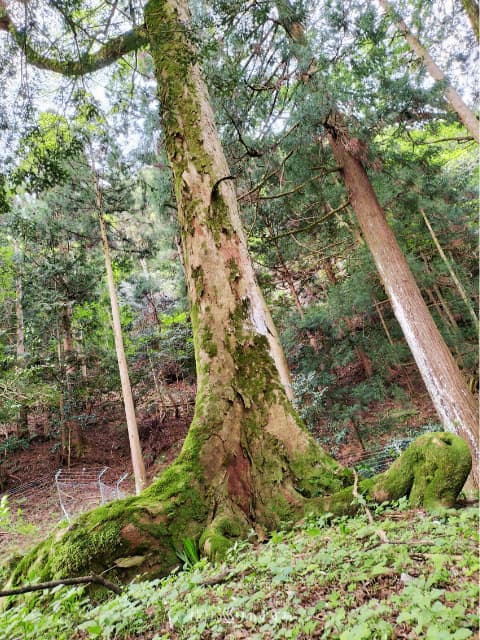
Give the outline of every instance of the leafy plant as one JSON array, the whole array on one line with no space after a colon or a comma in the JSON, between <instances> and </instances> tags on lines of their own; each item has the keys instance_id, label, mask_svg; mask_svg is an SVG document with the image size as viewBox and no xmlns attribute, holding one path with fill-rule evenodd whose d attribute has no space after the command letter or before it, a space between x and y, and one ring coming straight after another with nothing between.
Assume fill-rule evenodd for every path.
<instances>
[{"instance_id":1,"label":"leafy plant","mask_svg":"<svg viewBox=\"0 0 480 640\"><path fill-rule=\"evenodd\" d=\"M183 561L184 565L184 569L189 569L196 565L200 560L200 553L197 542L190 538L183 538L182 541L183 548L176 552L179 559Z\"/></svg>"}]
</instances>

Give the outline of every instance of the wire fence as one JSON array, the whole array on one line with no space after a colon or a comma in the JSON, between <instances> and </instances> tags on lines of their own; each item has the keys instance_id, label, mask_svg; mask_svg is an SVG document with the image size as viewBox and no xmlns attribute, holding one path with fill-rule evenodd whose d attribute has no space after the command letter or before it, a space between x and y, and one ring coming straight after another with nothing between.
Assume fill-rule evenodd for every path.
<instances>
[{"instance_id":1,"label":"wire fence","mask_svg":"<svg viewBox=\"0 0 480 640\"><path fill-rule=\"evenodd\" d=\"M105 503L124 497L129 493L124 484L129 475L127 471L117 479L108 467L81 468L58 469L53 476L49 474L43 475L9 489L1 494L7 496L11 504L23 510L25 520L29 519L29 509L38 506L39 499L50 504L58 503L59 513L69 521L81 513Z\"/></svg>"},{"instance_id":2,"label":"wire fence","mask_svg":"<svg viewBox=\"0 0 480 640\"><path fill-rule=\"evenodd\" d=\"M11 504L23 509L25 520L29 521L29 512L42 501L51 505L58 505L60 516L70 521L79 514L103 504L129 495L126 481L129 476L128 472L119 477L115 476L115 472L107 466L101 467L83 467L57 470L54 475L48 474L43 475L9 489L0 495L7 495ZM388 445L336 455L332 449L331 454L344 466L356 468L360 475L366 477L384 471L407 447L413 438L402 439Z\"/></svg>"},{"instance_id":3,"label":"wire fence","mask_svg":"<svg viewBox=\"0 0 480 640\"><path fill-rule=\"evenodd\" d=\"M109 470L108 466L97 469L93 468L71 469L59 469L55 475L55 484L62 512L68 521L80 513L110 501L118 499L126 496L126 492L120 487L129 474L125 473L111 485L106 482L106 475Z\"/></svg>"}]
</instances>

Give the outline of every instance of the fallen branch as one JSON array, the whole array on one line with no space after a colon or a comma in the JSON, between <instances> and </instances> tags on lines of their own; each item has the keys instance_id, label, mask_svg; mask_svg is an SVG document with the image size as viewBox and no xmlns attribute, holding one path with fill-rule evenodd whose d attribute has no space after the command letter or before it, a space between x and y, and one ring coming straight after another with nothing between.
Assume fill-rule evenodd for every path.
<instances>
[{"instance_id":1,"label":"fallen branch","mask_svg":"<svg viewBox=\"0 0 480 640\"><path fill-rule=\"evenodd\" d=\"M103 586L117 594L121 594L121 589L119 586L97 574L74 578L65 578L65 579L34 584L7 590L0 591L0 597L23 594L29 592L52 588L61 585L72 585L92 583L96 583Z\"/></svg>"}]
</instances>

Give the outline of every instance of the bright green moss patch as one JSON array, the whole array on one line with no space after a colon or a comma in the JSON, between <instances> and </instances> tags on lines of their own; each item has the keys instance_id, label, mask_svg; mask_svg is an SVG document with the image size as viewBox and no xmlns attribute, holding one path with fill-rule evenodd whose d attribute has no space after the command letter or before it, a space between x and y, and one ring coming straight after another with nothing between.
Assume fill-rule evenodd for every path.
<instances>
[{"instance_id":1,"label":"bright green moss patch","mask_svg":"<svg viewBox=\"0 0 480 640\"><path fill-rule=\"evenodd\" d=\"M416 439L401 456L391 466L385 473L378 476L371 491L372 498L380 501L408 496L413 506L423 506L428 509L442 508L453 506L467 478L471 468L471 454L465 441L454 434L441 432L425 434Z\"/></svg>"}]
</instances>

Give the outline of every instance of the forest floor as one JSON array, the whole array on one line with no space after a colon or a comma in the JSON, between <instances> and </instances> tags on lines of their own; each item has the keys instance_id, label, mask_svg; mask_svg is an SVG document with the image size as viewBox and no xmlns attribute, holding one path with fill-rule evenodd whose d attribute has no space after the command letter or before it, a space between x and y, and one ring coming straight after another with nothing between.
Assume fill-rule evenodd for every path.
<instances>
[{"instance_id":1,"label":"forest floor","mask_svg":"<svg viewBox=\"0 0 480 640\"><path fill-rule=\"evenodd\" d=\"M409 508L406 499L393 504L374 507L354 517L331 520L328 516L307 518L292 530L275 532L265 541L239 541L230 549L224 562L217 566L189 555L182 569L160 580L136 581L124 586L120 595L111 595L98 604L84 587L56 587L54 591L39 592L27 601L12 599L0 618L0 640L303 640L318 639L327 640L478 640L478 505L466 504L434 515Z\"/></svg>"},{"instance_id":2,"label":"forest floor","mask_svg":"<svg viewBox=\"0 0 480 640\"><path fill-rule=\"evenodd\" d=\"M49 432L48 416L41 413L30 417L31 442L28 447L4 451L3 467L7 475L2 491L7 494L10 511L9 518L16 523L15 527L3 526L0 512L0 559L33 544L44 537L67 513L70 517L99 504L103 496L107 498L116 497L115 490L118 481L127 476L119 485L120 495L134 494L134 489L128 440L121 397L114 393L98 398L90 410L90 419L83 429L84 449L81 458L77 459L72 453L70 464L60 458L58 437L44 435ZM360 425L350 423L333 434L326 420L320 422L315 434L325 448L344 465L371 466L375 472L386 467L398 452L388 448L394 434L396 440L410 436L426 424L435 422L435 414L426 393L417 393L413 400L374 402L362 416ZM148 478L151 482L173 461L180 451L191 419L194 388L180 382L169 387L168 393L171 403L160 405L144 395L138 405L138 423ZM187 398L190 402L180 402L174 407L174 398ZM57 483L54 476L62 469Z\"/></svg>"}]
</instances>

